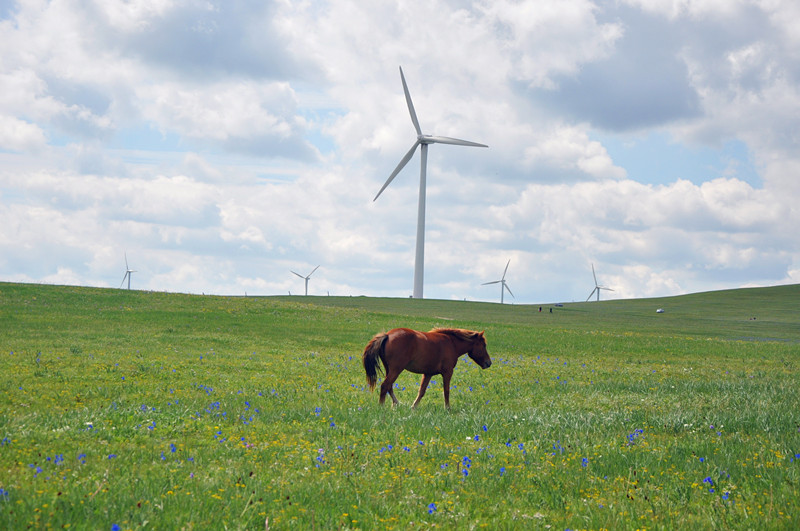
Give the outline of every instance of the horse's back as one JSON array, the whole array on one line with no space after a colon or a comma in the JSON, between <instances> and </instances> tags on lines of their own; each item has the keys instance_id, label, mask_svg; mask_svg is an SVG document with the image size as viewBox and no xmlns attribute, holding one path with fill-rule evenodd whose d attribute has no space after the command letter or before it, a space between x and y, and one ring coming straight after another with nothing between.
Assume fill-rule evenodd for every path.
<instances>
[{"instance_id":1,"label":"horse's back","mask_svg":"<svg viewBox=\"0 0 800 531\"><path fill-rule=\"evenodd\" d=\"M386 333L389 343L407 346L425 342L427 333L407 328L395 328Z\"/></svg>"},{"instance_id":2,"label":"horse's back","mask_svg":"<svg viewBox=\"0 0 800 531\"><path fill-rule=\"evenodd\" d=\"M407 328L402 327L398 328L395 328L385 333L390 336L394 336L411 335L416 336L424 333L422 332Z\"/></svg>"}]
</instances>

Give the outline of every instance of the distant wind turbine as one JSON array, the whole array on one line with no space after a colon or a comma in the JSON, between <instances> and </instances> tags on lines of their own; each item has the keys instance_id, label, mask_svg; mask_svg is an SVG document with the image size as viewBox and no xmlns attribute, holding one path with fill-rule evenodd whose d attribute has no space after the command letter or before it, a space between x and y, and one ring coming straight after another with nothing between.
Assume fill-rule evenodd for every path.
<instances>
[{"instance_id":1,"label":"distant wind turbine","mask_svg":"<svg viewBox=\"0 0 800 531\"><path fill-rule=\"evenodd\" d=\"M412 122L417 133L417 138L415 142L391 174L373 200L374 202L411 159L418 146L420 146L421 161L417 228L413 296L415 298L423 298L424 253L425 214L426 192L426 173L428 145L437 143L476 147L489 147L483 144L447 137L426 135L422 133L401 66L400 73L406 101Z\"/></svg>"},{"instance_id":2,"label":"distant wind turbine","mask_svg":"<svg viewBox=\"0 0 800 531\"><path fill-rule=\"evenodd\" d=\"M598 284L594 268L592 262L592 270L595 286L593 290L587 298L586 301L588 301L596 292L596 301L600 301L600 290L615 291L612 289L607 287L601 286Z\"/></svg>"},{"instance_id":3,"label":"distant wind turbine","mask_svg":"<svg viewBox=\"0 0 800 531\"><path fill-rule=\"evenodd\" d=\"M132 273L137 272L136 270L131 270L128 264L126 252L125 255L126 270L125 274L120 285L120 289L124 285L126 278L127 280L127 289L130 290L131 286L130 287Z\"/></svg>"},{"instance_id":4,"label":"distant wind turbine","mask_svg":"<svg viewBox=\"0 0 800 531\"><path fill-rule=\"evenodd\" d=\"M500 283L501 285L501 304L505 303L504 302L504 292L507 290L513 299L513 294L510 289L507 285L505 278L510 262L510 258L504 270L503 277L499 280L488 282L481 285L488 285Z\"/></svg>"},{"instance_id":5,"label":"distant wind turbine","mask_svg":"<svg viewBox=\"0 0 800 531\"><path fill-rule=\"evenodd\" d=\"M320 266L321 265L317 265L307 276L300 275L300 274L293 271L291 271L292 273L305 280L305 294L307 297L308 293L308 283L310 278L313 274Z\"/></svg>"}]
</instances>

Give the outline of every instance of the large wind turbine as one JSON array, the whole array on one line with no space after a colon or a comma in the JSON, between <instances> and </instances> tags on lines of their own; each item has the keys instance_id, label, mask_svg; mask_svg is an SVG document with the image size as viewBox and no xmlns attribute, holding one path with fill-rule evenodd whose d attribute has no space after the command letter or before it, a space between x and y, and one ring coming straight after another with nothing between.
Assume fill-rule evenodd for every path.
<instances>
[{"instance_id":1,"label":"large wind turbine","mask_svg":"<svg viewBox=\"0 0 800 531\"><path fill-rule=\"evenodd\" d=\"M592 262L592 270L595 286L593 290L587 298L587 302L596 292L596 300L599 301L600 299L600 290L615 291L612 289L607 287L601 286L598 284L594 268Z\"/></svg>"},{"instance_id":2,"label":"large wind turbine","mask_svg":"<svg viewBox=\"0 0 800 531\"><path fill-rule=\"evenodd\" d=\"M317 265L307 276L300 275L300 274L293 271L291 271L292 273L305 280L305 294L307 297L308 293L308 283L311 276L320 266L321 265Z\"/></svg>"},{"instance_id":3,"label":"large wind turbine","mask_svg":"<svg viewBox=\"0 0 800 531\"><path fill-rule=\"evenodd\" d=\"M417 228L413 296L415 298L423 298L424 258L425 206L426 198L426 173L428 144L438 143L476 147L489 147L483 144L448 137L424 135L421 130L401 66L400 72L404 93L411 119L417 133L417 139L411 148L401 160L375 197L374 202L411 159L418 146L420 146L421 162Z\"/></svg>"},{"instance_id":4,"label":"large wind turbine","mask_svg":"<svg viewBox=\"0 0 800 531\"><path fill-rule=\"evenodd\" d=\"M120 289L124 285L126 278L128 282L127 289L130 290L131 288L130 286L132 273L137 272L136 270L131 270L129 267L126 252L125 255L126 270L125 274L120 285Z\"/></svg>"},{"instance_id":5,"label":"large wind turbine","mask_svg":"<svg viewBox=\"0 0 800 531\"><path fill-rule=\"evenodd\" d=\"M501 305L504 301L504 292L507 290L512 297L514 297L510 289L507 285L505 278L510 262L510 258L504 271L502 278L500 280L484 283L481 285L487 285L501 283Z\"/></svg>"}]
</instances>

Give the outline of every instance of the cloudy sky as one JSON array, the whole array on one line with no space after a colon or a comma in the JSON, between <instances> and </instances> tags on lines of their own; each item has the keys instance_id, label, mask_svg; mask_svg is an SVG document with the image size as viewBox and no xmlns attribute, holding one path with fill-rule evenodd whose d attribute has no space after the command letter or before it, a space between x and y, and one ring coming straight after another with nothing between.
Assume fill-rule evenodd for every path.
<instances>
[{"instance_id":1,"label":"cloudy sky","mask_svg":"<svg viewBox=\"0 0 800 531\"><path fill-rule=\"evenodd\" d=\"M593 288L592 263L608 298L652 297L728 288L800 283L800 4L795 0L635 0L327 1L251 0L0 0L0 280L119 288L128 259L134 289L232 295L303 294L302 275L321 265L309 282L309 294L407 297L412 290L419 165L418 154L376 202L372 199L415 139L398 72L402 65L424 134L451 136L488 144L488 149L435 145L429 147L425 297L499 301L499 285L481 286L499 278L510 259L506 278L518 304L584 300Z\"/></svg>"}]
</instances>

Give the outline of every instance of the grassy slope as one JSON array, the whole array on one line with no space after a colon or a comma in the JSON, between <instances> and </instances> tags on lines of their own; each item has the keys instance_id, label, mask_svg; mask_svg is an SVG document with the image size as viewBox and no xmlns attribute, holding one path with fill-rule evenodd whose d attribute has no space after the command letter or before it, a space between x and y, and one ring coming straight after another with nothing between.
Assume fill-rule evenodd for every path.
<instances>
[{"instance_id":1,"label":"grassy slope","mask_svg":"<svg viewBox=\"0 0 800 531\"><path fill-rule=\"evenodd\" d=\"M0 490L0 526L85 525L92 528L145 526L261 527L268 516L273 527L477 526L492 523L511 528L544 527L737 527L757 519L768 527L791 527L798 517L800 453L797 342L800 337L799 286L738 290L660 299L568 304L561 308L520 306L444 301L356 298L231 298L0 283ZM373 333L397 326L485 328L495 365L486 372L462 361L454 380L453 413L442 411L440 388L434 384L419 411L379 409L364 388L359 354ZM403 374L397 396L407 406L413 398L418 376ZM704 477L715 482L712 494Z\"/></svg>"},{"instance_id":2,"label":"grassy slope","mask_svg":"<svg viewBox=\"0 0 800 531\"><path fill-rule=\"evenodd\" d=\"M547 328L568 326L572 328L638 332L656 334L671 334L728 339L777 339L800 342L800 284L774 287L719 291L671 297L579 303L570 303L558 308L551 304L537 305L504 305L469 302L367 298L311 297L304 299L315 305L332 307L353 308L372 312L429 319L445 326L452 319L476 325L489 323ZM278 297L279 300L295 301L299 298ZM666 313L656 314L658 308L664 309ZM552 307L554 314L548 313Z\"/></svg>"}]
</instances>

